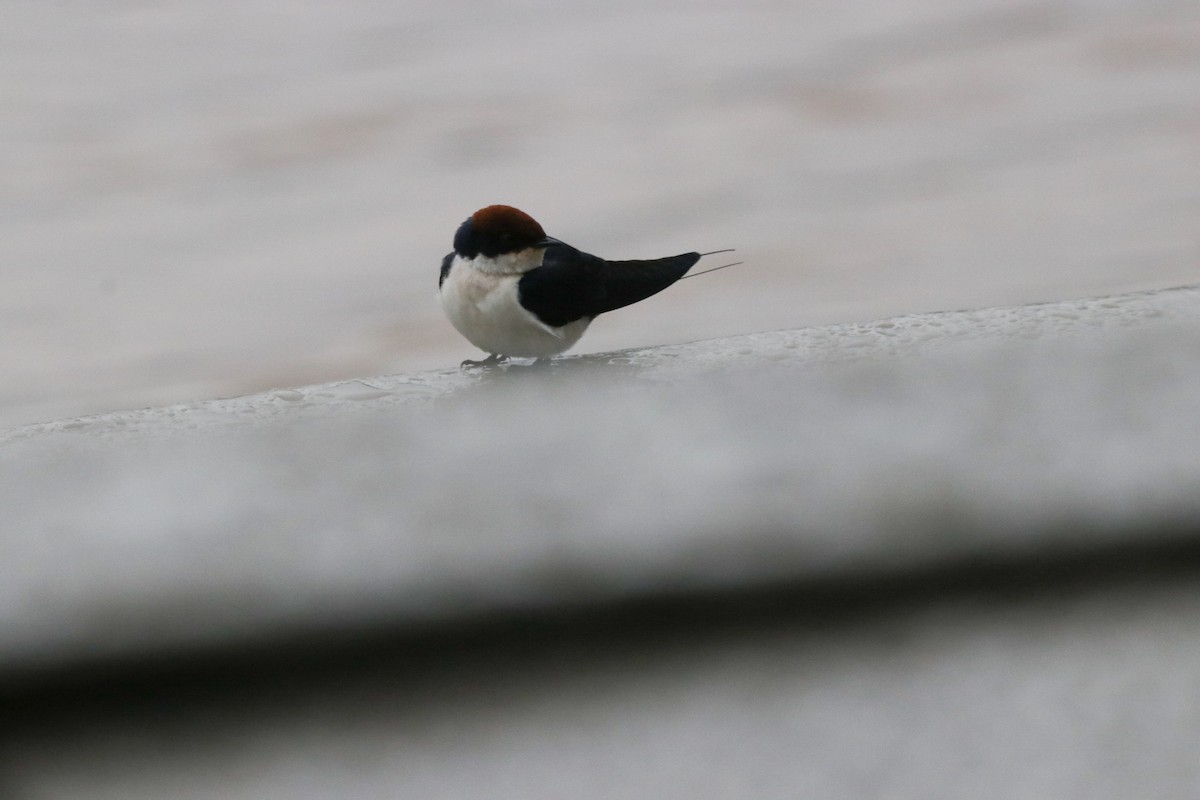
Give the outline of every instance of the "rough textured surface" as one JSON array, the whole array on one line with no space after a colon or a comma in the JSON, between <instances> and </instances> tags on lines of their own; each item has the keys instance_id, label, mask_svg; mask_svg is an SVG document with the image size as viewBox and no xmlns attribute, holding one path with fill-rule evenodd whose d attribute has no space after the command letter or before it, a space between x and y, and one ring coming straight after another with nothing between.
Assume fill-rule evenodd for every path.
<instances>
[{"instance_id":1,"label":"rough textured surface","mask_svg":"<svg viewBox=\"0 0 1200 800\"><path fill-rule=\"evenodd\" d=\"M0 726L0 787L12 798L580 797L879 796L902 798L1049 796L1069 798L1191 797L1200 775L1193 748L1200 723L1196 582L1200 577L1200 287L1101 299L929 315L562 360L551 368L393 376L14 429L0 448L0 507L7 509L0 574L0 687L10 712Z\"/></svg>"}]
</instances>

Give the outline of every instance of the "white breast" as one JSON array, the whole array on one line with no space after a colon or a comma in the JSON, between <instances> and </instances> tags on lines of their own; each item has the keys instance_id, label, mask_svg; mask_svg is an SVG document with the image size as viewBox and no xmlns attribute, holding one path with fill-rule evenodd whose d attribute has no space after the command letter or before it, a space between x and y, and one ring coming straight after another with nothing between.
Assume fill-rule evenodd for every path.
<instances>
[{"instance_id":1,"label":"white breast","mask_svg":"<svg viewBox=\"0 0 1200 800\"><path fill-rule=\"evenodd\" d=\"M544 358L563 352L576 344L591 320L582 319L557 328L546 325L521 306L518 300L517 283L525 272L540 265L541 251L536 251L536 262L528 258L521 262L514 261L512 256L500 257L510 262L482 257L465 259L455 256L449 273L440 290L440 299L444 310L454 327L475 346L487 353L520 357Z\"/></svg>"}]
</instances>

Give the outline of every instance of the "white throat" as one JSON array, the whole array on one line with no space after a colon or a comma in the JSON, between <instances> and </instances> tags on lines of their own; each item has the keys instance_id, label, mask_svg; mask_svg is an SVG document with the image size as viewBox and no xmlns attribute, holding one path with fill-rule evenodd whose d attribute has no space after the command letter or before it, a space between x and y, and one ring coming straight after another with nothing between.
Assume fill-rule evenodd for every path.
<instances>
[{"instance_id":1,"label":"white throat","mask_svg":"<svg viewBox=\"0 0 1200 800\"><path fill-rule=\"evenodd\" d=\"M469 259L457 256L459 263L484 273L498 275L519 275L541 266L545 251L541 248L527 248L516 252L503 254L493 257L481 255Z\"/></svg>"}]
</instances>

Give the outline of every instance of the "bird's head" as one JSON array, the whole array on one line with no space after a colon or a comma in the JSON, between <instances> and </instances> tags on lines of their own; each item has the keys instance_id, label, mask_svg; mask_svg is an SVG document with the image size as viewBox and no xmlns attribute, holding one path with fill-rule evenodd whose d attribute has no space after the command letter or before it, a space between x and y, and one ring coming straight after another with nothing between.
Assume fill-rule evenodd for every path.
<instances>
[{"instance_id":1,"label":"bird's head","mask_svg":"<svg viewBox=\"0 0 1200 800\"><path fill-rule=\"evenodd\" d=\"M546 236L540 224L526 213L508 205L491 205L477 211L458 228L454 240L454 251L463 258L473 258L480 255L491 258L530 248L545 247L556 241Z\"/></svg>"}]
</instances>

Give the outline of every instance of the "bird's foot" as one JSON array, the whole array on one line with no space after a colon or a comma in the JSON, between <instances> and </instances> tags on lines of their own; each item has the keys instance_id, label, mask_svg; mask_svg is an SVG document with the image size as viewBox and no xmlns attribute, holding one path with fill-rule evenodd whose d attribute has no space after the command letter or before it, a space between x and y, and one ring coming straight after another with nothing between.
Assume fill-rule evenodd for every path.
<instances>
[{"instance_id":1,"label":"bird's foot","mask_svg":"<svg viewBox=\"0 0 1200 800\"><path fill-rule=\"evenodd\" d=\"M486 359L478 360L464 360L460 365L460 369L486 368L498 365L508 361L508 356L497 354L491 354Z\"/></svg>"}]
</instances>

